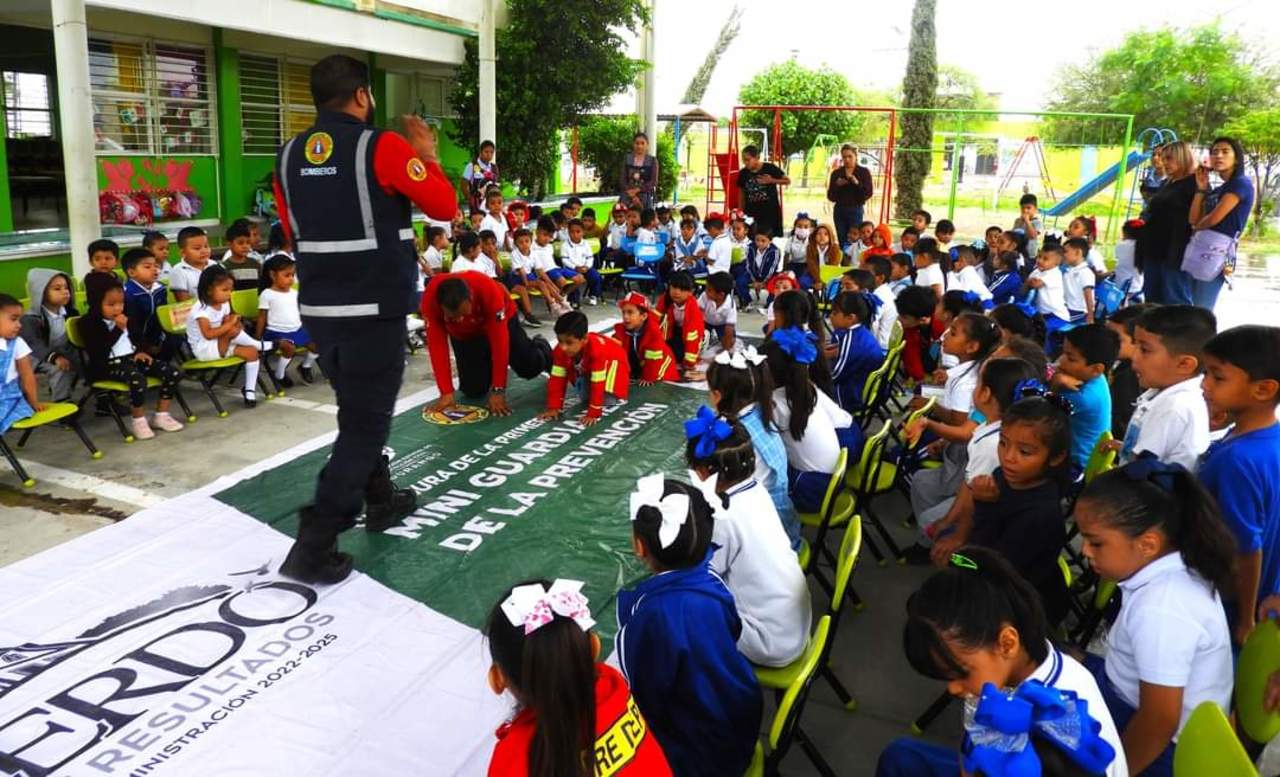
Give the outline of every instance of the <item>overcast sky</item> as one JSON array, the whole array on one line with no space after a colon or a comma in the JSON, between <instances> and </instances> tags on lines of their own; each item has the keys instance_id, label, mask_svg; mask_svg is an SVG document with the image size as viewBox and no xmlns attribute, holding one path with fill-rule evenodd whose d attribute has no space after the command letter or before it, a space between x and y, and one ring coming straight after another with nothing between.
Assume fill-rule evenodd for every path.
<instances>
[{"instance_id":1,"label":"overcast sky","mask_svg":"<svg viewBox=\"0 0 1280 777\"><path fill-rule=\"evenodd\" d=\"M1166 0L1157 4L1125 0L1080 0L1057 4L1019 0L937 0L938 62L957 65L975 73L984 89L1001 94L1000 107L1009 110L1034 110L1043 107L1054 72L1063 64L1085 62L1091 52L1115 46L1129 30L1167 25L1182 27L1211 21L1213 13L1202 0ZM727 114L735 102L739 87L766 65L795 56L805 67L828 65L845 75L858 88L891 89L900 84L905 65L912 0L857 2L846 0L738 0L745 9L741 31L717 67L702 105L716 115ZM668 113L677 103L714 40L734 0L657 0L658 111ZM1223 26L1256 43L1266 43L1274 57L1280 56L1280 0L1225 0L1217 12ZM634 96L618 97L610 110L634 112Z\"/></svg>"}]
</instances>

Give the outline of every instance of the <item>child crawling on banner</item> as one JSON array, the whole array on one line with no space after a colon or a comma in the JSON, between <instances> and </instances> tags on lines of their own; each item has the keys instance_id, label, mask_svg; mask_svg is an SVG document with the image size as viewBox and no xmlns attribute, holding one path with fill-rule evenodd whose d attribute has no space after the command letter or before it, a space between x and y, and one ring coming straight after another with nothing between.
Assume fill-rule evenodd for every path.
<instances>
[{"instance_id":1,"label":"child crawling on banner","mask_svg":"<svg viewBox=\"0 0 1280 777\"><path fill-rule=\"evenodd\" d=\"M547 390L546 408L538 417L544 420L558 419L562 411L567 387L571 382L586 402L588 408L580 421L585 426L594 425L601 419L606 402L625 402L629 391L630 369L627 353L619 342L608 336L590 332L587 316L579 311L571 311L559 316L554 328L558 342L554 350Z\"/></svg>"}]
</instances>

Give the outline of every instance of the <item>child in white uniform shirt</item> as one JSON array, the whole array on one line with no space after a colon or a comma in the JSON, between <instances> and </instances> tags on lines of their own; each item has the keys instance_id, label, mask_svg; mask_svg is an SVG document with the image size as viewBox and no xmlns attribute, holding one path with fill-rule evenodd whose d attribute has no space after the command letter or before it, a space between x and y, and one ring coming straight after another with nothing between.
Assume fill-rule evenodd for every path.
<instances>
[{"instance_id":1,"label":"child in white uniform shirt","mask_svg":"<svg viewBox=\"0 0 1280 777\"><path fill-rule=\"evenodd\" d=\"M296 268L293 260L284 254L276 254L267 260L263 268L264 280L270 282L270 286L260 289L258 306L259 312L255 330L257 339L277 342L281 346L272 366L274 376L281 386L288 388L295 384L285 373L295 348L308 348L299 372L306 384L314 381L313 367L318 359L317 349L310 348L312 341L302 324L298 302L298 291L293 288Z\"/></svg>"},{"instance_id":2,"label":"child in white uniform shirt","mask_svg":"<svg viewBox=\"0 0 1280 777\"><path fill-rule=\"evenodd\" d=\"M711 240L706 249L706 260L708 273L730 273L732 265L732 244L729 236L725 231L724 218L716 214L711 214L707 219L704 225Z\"/></svg>"},{"instance_id":3,"label":"child in white uniform shirt","mask_svg":"<svg viewBox=\"0 0 1280 777\"><path fill-rule=\"evenodd\" d=\"M1143 314L1134 327L1135 351L1132 366L1142 388L1147 390L1138 398L1120 449L1120 463L1131 461L1144 451L1167 463L1177 463L1191 469L1209 445L1209 420L1208 411L1201 389L1201 355L1204 345L1216 334L1216 321L1212 313L1202 308L1188 305L1170 305L1151 309Z\"/></svg>"},{"instance_id":4,"label":"child in white uniform shirt","mask_svg":"<svg viewBox=\"0 0 1280 777\"><path fill-rule=\"evenodd\" d=\"M198 302L190 311L186 326L188 343L195 358L201 361L217 361L234 355L244 360L244 380L242 395L246 407L256 407L256 388L259 369L259 355L271 349L273 344L258 341L247 333L239 316L233 313L229 303L234 284L233 278L225 268L215 266L202 274L200 284L197 290Z\"/></svg>"},{"instance_id":5,"label":"child in white uniform shirt","mask_svg":"<svg viewBox=\"0 0 1280 777\"><path fill-rule=\"evenodd\" d=\"M811 610L805 578L768 492L754 477L755 454L750 435L738 422L730 424L704 406L696 418L686 423L687 442L686 453L691 482L702 490L714 512L712 569L720 576L734 596L743 627L738 640L739 651L754 664L773 667L785 666L802 655L810 630Z\"/></svg>"},{"instance_id":6,"label":"child in white uniform shirt","mask_svg":"<svg viewBox=\"0 0 1280 777\"><path fill-rule=\"evenodd\" d=\"M993 294L979 273L980 260L974 247L963 245L955 248L955 257L953 265L954 270L954 279L948 287L949 290L958 290L976 293L984 309L990 309L993 305Z\"/></svg>"},{"instance_id":7,"label":"child in white uniform shirt","mask_svg":"<svg viewBox=\"0 0 1280 777\"><path fill-rule=\"evenodd\" d=\"M1117 580L1122 593L1121 609L1108 635L1105 660L1091 655L1086 663L1094 673L1118 727L1125 735L1127 762L1132 775L1171 775L1175 742L1193 709L1209 700L1229 714L1234 674L1230 634L1219 591L1233 582L1232 565L1236 544L1220 516L1212 498L1186 469L1146 457L1096 477L1082 492L1073 515L1084 539L1083 551L1093 570L1104 579Z\"/></svg>"},{"instance_id":8,"label":"child in white uniform shirt","mask_svg":"<svg viewBox=\"0 0 1280 777\"><path fill-rule=\"evenodd\" d=\"M1063 246L1066 264L1064 271L1064 300L1072 323L1094 323L1096 274L1086 261L1086 256L1089 249L1088 242L1083 238L1069 238Z\"/></svg>"},{"instance_id":9,"label":"child in white uniform shirt","mask_svg":"<svg viewBox=\"0 0 1280 777\"><path fill-rule=\"evenodd\" d=\"M1065 287L1063 275L1060 267L1064 257L1062 249L1057 246L1049 246L1042 250L1036 260L1036 270L1032 271L1027 280L1027 286L1036 290L1036 308L1044 317L1047 330L1051 334L1059 330L1069 322L1070 315L1065 302Z\"/></svg>"},{"instance_id":10,"label":"child in white uniform shirt","mask_svg":"<svg viewBox=\"0 0 1280 777\"><path fill-rule=\"evenodd\" d=\"M894 325L897 323L898 313L895 302L896 298L890 279L892 273L890 261L884 257L871 257L867 263L874 278L873 294L882 301L875 322L874 331L877 341L882 348L888 349L893 336Z\"/></svg>"},{"instance_id":11,"label":"child in white uniform shirt","mask_svg":"<svg viewBox=\"0 0 1280 777\"><path fill-rule=\"evenodd\" d=\"M451 264L450 273L457 273L471 271L477 271L496 279L497 275L497 269L493 261L481 253L479 236L473 232L467 232L460 237L458 243L458 255Z\"/></svg>"},{"instance_id":12,"label":"child in white uniform shirt","mask_svg":"<svg viewBox=\"0 0 1280 777\"><path fill-rule=\"evenodd\" d=\"M699 306L702 311L706 328L715 333L720 342L722 350L732 353L741 347L736 338L737 310L732 294L734 285L731 275L727 272L712 272L707 279L707 285L699 300Z\"/></svg>"},{"instance_id":13,"label":"child in white uniform shirt","mask_svg":"<svg viewBox=\"0 0 1280 777\"><path fill-rule=\"evenodd\" d=\"M1114 282L1123 290L1127 281L1126 302L1142 294L1144 283L1143 273L1136 268L1136 241L1137 233L1143 223L1137 220L1129 220L1122 227L1122 240L1117 243L1114 249L1115 267Z\"/></svg>"}]
</instances>

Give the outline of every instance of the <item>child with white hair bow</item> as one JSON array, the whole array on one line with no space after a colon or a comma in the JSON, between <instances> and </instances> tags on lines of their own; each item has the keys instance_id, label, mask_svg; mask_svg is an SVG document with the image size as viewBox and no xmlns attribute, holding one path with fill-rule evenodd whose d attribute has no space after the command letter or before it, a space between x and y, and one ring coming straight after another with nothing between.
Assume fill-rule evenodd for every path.
<instances>
[{"instance_id":1,"label":"child with white hair bow","mask_svg":"<svg viewBox=\"0 0 1280 777\"><path fill-rule=\"evenodd\" d=\"M629 499L634 551L654 575L617 594L619 632L616 641L618 659L638 704L677 775L707 775L744 774L752 758L761 717L761 693L749 661L736 648L742 627L732 595L711 568L712 507L698 488L654 474L641 478Z\"/></svg>"}]
</instances>

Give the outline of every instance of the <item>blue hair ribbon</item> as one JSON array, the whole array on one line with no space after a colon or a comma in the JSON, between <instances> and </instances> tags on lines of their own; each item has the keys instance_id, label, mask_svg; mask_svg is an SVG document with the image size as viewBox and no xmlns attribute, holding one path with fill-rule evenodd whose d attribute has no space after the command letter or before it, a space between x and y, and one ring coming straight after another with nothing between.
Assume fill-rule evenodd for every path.
<instances>
[{"instance_id":1,"label":"blue hair ribbon","mask_svg":"<svg viewBox=\"0 0 1280 777\"><path fill-rule=\"evenodd\" d=\"M873 318L877 315L883 304L883 299L870 292L862 291L860 295L867 305Z\"/></svg>"},{"instance_id":2,"label":"blue hair ribbon","mask_svg":"<svg viewBox=\"0 0 1280 777\"><path fill-rule=\"evenodd\" d=\"M1028 680L1011 693L1000 692L992 683L985 683L971 721L966 720L967 736L973 747L964 757L965 773L981 773L990 777L1038 777L1042 772L1040 759L1030 741L1035 735L1047 741L1083 770L1090 773L1102 773L1117 755L1114 747L1100 736L1101 724L1089 714L1087 701L1078 697L1074 691L1065 691L1045 685L1039 680Z\"/></svg>"},{"instance_id":3,"label":"blue hair ribbon","mask_svg":"<svg viewBox=\"0 0 1280 777\"><path fill-rule=\"evenodd\" d=\"M1049 391L1044 383L1039 380L1034 378L1029 378L1021 381L1015 385L1013 394L1016 399L1024 399L1030 397L1042 397Z\"/></svg>"},{"instance_id":4,"label":"blue hair ribbon","mask_svg":"<svg viewBox=\"0 0 1280 777\"><path fill-rule=\"evenodd\" d=\"M1029 318L1033 318L1037 315L1038 311L1034 304L1024 301L1019 301L1014 303L1013 303L1015 307Z\"/></svg>"},{"instance_id":5,"label":"blue hair ribbon","mask_svg":"<svg viewBox=\"0 0 1280 777\"><path fill-rule=\"evenodd\" d=\"M771 336L781 349L797 363L807 365L813 363L817 356L816 337L813 333L802 330L798 327L793 326L774 331Z\"/></svg>"},{"instance_id":6,"label":"blue hair ribbon","mask_svg":"<svg viewBox=\"0 0 1280 777\"><path fill-rule=\"evenodd\" d=\"M981 297L975 292L970 290L965 292L964 290L962 298L965 303L969 305L977 305L981 303Z\"/></svg>"},{"instance_id":7,"label":"blue hair ribbon","mask_svg":"<svg viewBox=\"0 0 1280 777\"><path fill-rule=\"evenodd\" d=\"M718 443L728 438L732 433L731 425L705 405L699 408L695 417L684 422L686 438L690 440L696 440L695 455L700 458L707 458L714 454Z\"/></svg>"},{"instance_id":8,"label":"blue hair ribbon","mask_svg":"<svg viewBox=\"0 0 1280 777\"><path fill-rule=\"evenodd\" d=\"M1143 451L1132 461L1120 467L1121 472L1130 480L1135 482L1148 481L1167 492L1172 493L1175 486L1175 478L1180 474L1184 474L1188 471L1180 464L1163 462L1153 453L1149 451Z\"/></svg>"}]
</instances>

